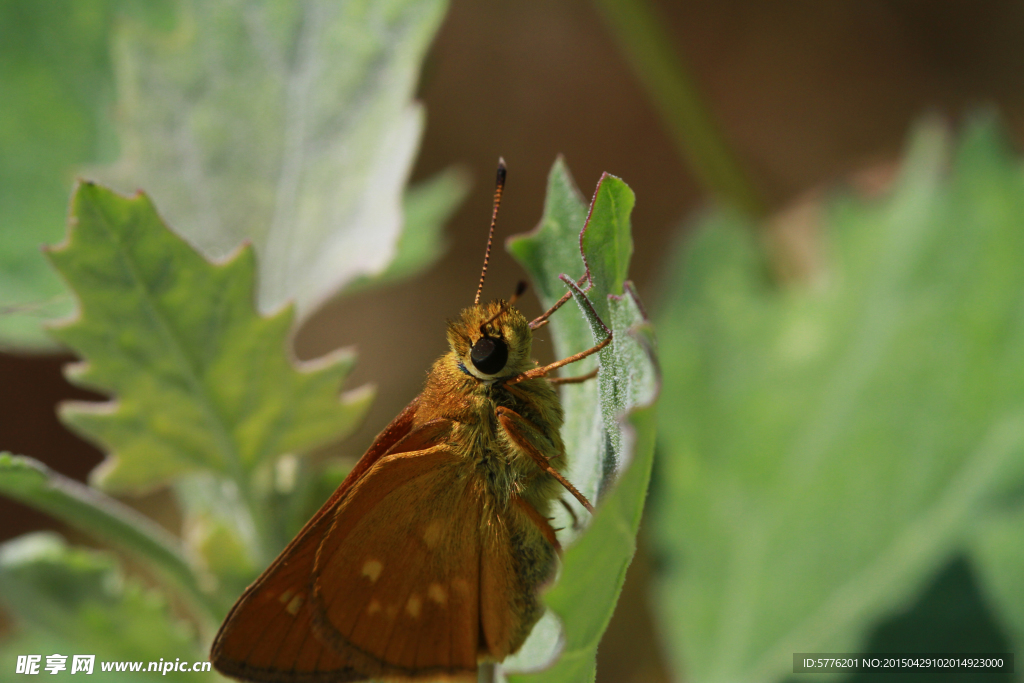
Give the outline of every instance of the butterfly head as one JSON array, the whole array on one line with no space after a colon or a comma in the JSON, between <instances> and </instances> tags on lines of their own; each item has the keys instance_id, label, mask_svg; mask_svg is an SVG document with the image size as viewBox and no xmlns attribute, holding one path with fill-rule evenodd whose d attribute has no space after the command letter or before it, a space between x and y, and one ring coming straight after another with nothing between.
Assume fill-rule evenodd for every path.
<instances>
[{"instance_id":1,"label":"butterfly head","mask_svg":"<svg viewBox=\"0 0 1024 683\"><path fill-rule=\"evenodd\" d=\"M532 334L527 319L509 302L497 300L488 304L475 305L463 310L459 318L448 323L448 341L460 370L482 382L490 383L525 372L533 366L531 355Z\"/></svg>"}]
</instances>

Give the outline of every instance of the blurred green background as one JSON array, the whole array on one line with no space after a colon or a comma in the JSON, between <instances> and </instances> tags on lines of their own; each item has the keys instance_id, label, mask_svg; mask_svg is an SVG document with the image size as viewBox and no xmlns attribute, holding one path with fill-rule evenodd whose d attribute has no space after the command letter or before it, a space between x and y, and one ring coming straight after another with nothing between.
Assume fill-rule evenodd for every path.
<instances>
[{"instance_id":1,"label":"blurred green background","mask_svg":"<svg viewBox=\"0 0 1024 683\"><path fill-rule=\"evenodd\" d=\"M422 276L330 301L307 319L294 343L302 359L354 344L360 355L346 387L375 382L379 392L360 430L322 455L357 458L382 426L419 390L425 369L444 348L444 320L468 302L475 286L489 207L494 161L504 155L510 171L498 230L505 235L529 229L541 214L548 168L563 153L585 192L605 170L625 179L635 192L633 278L654 316L664 376L656 464L637 558L599 655L598 681L759 681L813 678L789 673L792 652L1024 652L1024 268L1024 177L1017 145L1024 122L1024 6L998 2L833 2L827 3L547 1L507 5L453 1L424 60L416 91L427 116L411 179L426 180L457 163L476 184L445 229L448 251ZM130 115L119 102L111 27L126 19L156 32L175 30L173 3L94 2L60 5L0 2L0 92L30 92L0 103L0 285L6 301L30 302L39 318L68 307L58 281L25 256L59 240L75 170L115 161L129 144L114 131ZM100 452L63 429L53 413L58 401L91 396L65 383L59 369L70 357L40 348L30 329L0 359L0 449L31 454L80 480L100 461ZM0 497L0 538L55 526L48 518ZM177 534L181 523L169 494L161 492L127 500ZM488 281L498 288L523 277L511 258L493 258ZM950 680L1010 680L997 674L962 673Z\"/></svg>"}]
</instances>

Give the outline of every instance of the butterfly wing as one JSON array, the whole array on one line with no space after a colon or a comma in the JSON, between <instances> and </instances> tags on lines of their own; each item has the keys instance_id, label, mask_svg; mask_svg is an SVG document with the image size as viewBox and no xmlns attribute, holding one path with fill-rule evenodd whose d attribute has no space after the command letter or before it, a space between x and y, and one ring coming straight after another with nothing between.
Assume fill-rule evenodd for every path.
<instances>
[{"instance_id":1,"label":"butterfly wing","mask_svg":"<svg viewBox=\"0 0 1024 683\"><path fill-rule=\"evenodd\" d=\"M475 461L455 454L446 443L422 452L388 455L370 470L340 505L333 524L321 546L315 563L313 595L314 627L318 636L358 669L376 677L409 678L444 676L473 680L480 657L499 662L519 647L542 612L536 589L554 573L556 550L553 531L544 519L518 497L498 512Z\"/></svg>"},{"instance_id":2,"label":"butterfly wing","mask_svg":"<svg viewBox=\"0 0 1024 683\"><path fill-rule=\"evenodd\" d=\"M343 501L319 551L315 566L313 594L314 626L319 637L367 675L412 678L438 676L475 680L480 634L480 524L483 501L482 483L465 459L457 456L446 444L419 452L389 455L372 468Z\"/></svg>"},{"instance_id":3,"label":"butterfly wing","mask_svg":"<svg viewBox=\"0 0 1024 683\"><path fill-rule=\"evenodd\" d=\"M541 612L535 591L554 571L556 541L548 522L517 496L499 515L474 462L454 452L444 438L452 423L439 419L413 429L413 416L398 416L330 499L233 608L214 642L211 659L222 673L255 681L282 682L359 681L374 677L417 679L443 676L451 680L475 681L478 657L499 661L520 646Z\"/></svg>"},{"instance_id":4,"label":"butterfly wing","mask_svg":"<svg viewBox=\"0 0 1024 683\"><path fill-rule=\"evenodd\" d=\"M305 681L310 682L357 681L365 678L339 655L312 635L312 611L309 604L309 583L320 538L330 518L321 517L316 524L304 528L303 532L240 598L219 631L211 651L211 660L218 671L244 680L274 682Z\"/></svg>"},{"instance_id":5,"label":"butterfly wing","mask_svg":"<svg viewBox=\"0 0 1024 683\"><path fill-rule=\"evenodd\" d=\"M548 521L523 499L513 494L512 503L503 513L499 523L484 524L481 531L481 556L480 617L483 648L491 660L500 661L519 649L544 611L538 597L538 589L553 578L559 545L554 532Z\"/></svg>"},{"instance_id":6,"label":"butterfly wing","mask_svg":"<svg viewBox=\"0 0 1024 683\"><path fill-rule=\"evenodd\" d=\"M381 433L336 491L271 565L246 591L233 607L217 635L211 650L211 660L219 671L232 676L257 681L340 681L361 680L365 677L346 665L341 657L312 636L312 613L309 607L309 586L317 550L333 519L329 514L348 490L386 453L422 449L434 440L447 426L437 421L413 428L419 398L412 401Z\"/></svg>"}]
</instances>

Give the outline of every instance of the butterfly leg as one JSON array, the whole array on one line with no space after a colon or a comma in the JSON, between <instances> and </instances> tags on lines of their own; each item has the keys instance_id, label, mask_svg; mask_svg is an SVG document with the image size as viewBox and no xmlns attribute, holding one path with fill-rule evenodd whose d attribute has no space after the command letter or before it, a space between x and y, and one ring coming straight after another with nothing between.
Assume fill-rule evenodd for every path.
<instances>
[{"instance_id":1,"label":"butterfly leg","mask_svg":"<svg viewBox=\"0 0 1024 683\"><path fill-rule=\"evenodd\" d=\"M549 321L549 317L570 299L572 294L571 291L565 293L555 304L541 315L529 323L530 330L535 330L546 325ZM589 276L589 273L585 273L577 282L577 286L582 286Z\"/></svg>"},{"instance_id":2,"label":"butterfly leg","mask_svg":"<svg viewBox=\"0 0 1024 683\"><path fill-rule=\"evenodd\" d=\"M562 484L587 510L593 514L594 510L587 498L570 482L560 473L552 467L547 458L529 440L523 432L523 428L530 423L518 413L500 405L496 411L497 420L512 442L531 458L541 469L549 474Z\"/></svg>"},{"instance_id":3,"label":"butterfly leg","mask_svg":"<svg viewBox=\"0 0 1024 683\"><path fill-rule=\"evenodd\" d=\"M554 370L580 360L600 351L612 341L613 333L597 315L587 297L581 297L582 304L588 308L593 317L599 321L606 334L605 339L591 348L545 366L533 369L510 378L505 382L505 386L513 385L524 380L539 377L544 377ZM572 281L565 274L560 278L571 285ZM558 302L543 318L562 304Z\"/></svg>"},{"instance_id":4,"label":"butterfly leg","mask_svg":"<svg viewBox=\"0 0 1024 683\"><path fill-rule=\"evenodd\" d=\"M559 498L559 501L572 519L572 527L574 531L579 531L582 527L582 525L571 505L563 498Z\"/></svg>"},{"instance_id":5,"label":"butterfly leg","mask_svg":"<svg viewBox=\"0 0 1024 683\"><path fill-rule=\"evenodd\" d=\"M600 368L594 368L592 371L583 375L572 377L565 377L549 378L550 383L555 385L566 384L575 384L584 382L597 376Z\"/></svg>"},{"instance_id":6,"label":"butterfly leg","mask_svg":"<svg viewBox=\"0 0 1024 683\"><path fill-rule=\"evenodd\" d=\"M549 372L569 364L583 359L598 352L610 343L612 339L612 334L610 330L607 337L598 344L591 348L545 366L533 369L515 376L505 382L505 386L513 385L527 379L546 376Z\"/></svg>"},{"instance_id":7,"label":"butterfly leg","mask_svg":"<svg viewBox=\"0 0 1024 683\"><path fill-rule=\"evenodd\" d=\"M512 502L525 512L526 514L541 532L549 543L560 553L562 549L556 535L556 530L549 525L549 520L545 518L538 512L526 501L514 493L512 496Z\"/></svg>"}]
</instances>

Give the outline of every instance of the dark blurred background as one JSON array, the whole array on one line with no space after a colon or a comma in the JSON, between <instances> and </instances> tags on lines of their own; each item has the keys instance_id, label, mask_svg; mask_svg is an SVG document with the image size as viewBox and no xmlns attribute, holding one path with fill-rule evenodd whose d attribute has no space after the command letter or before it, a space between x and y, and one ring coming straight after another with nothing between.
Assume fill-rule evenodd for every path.
<instances>
[{"instance_id":1,"label":"dark blurred background","mask_svg":"<svg viewBox=\"0 0 1024 683\"><path fill-rule=\"evenodd\" d=\"M456 162L468 168L475 182L473 191L448 227L448 254L423 277L336 301L312 317L294 340L298 357L313 358L340 346L356 346L360 360L347 389L372 381L380 393L362 429L323 455L360 456L378 430L417 393L431 361L444 351L444 320L471 302L483 254L496 160L503 155L510 169L497 233L502 237L531 229L540 218L547 173L557 154L564 154L584 195L589 195L604 170L621 177L635 190L633 278L648 305L656 308L662 258L707 200L591 3L578 0L487 3L455 0L425 65L419 92L429 118L413 179L424 178ZM911 123L923 113L937 111L954 120L975 105L996 104L1012 137L1019 138L1024 114L1024 4L1008 2L853 1L767 3L742 0L671 2L655 2L679 54L689 66L724 135L774 213L817 187L895 160ZM62 429L53 412L58 401L90 396L63 381L59 367L72 358L0 356L0 386L18 391L0 391L0 450L31 454L64 473L83 480L100 459L100 452ZM623 597L599 654L599 681L657 681L664 677L643 597L650 560L642 551L631 569ZM47 517L0 497L0 540L55 524ZM488 274L489 295L508 295L523 274L500 250ZM159 494L134 502L172 528L176 521L168 496ZM527 312L539 310L535 300L528 298Z\"/></svg>"}]
</instances>

